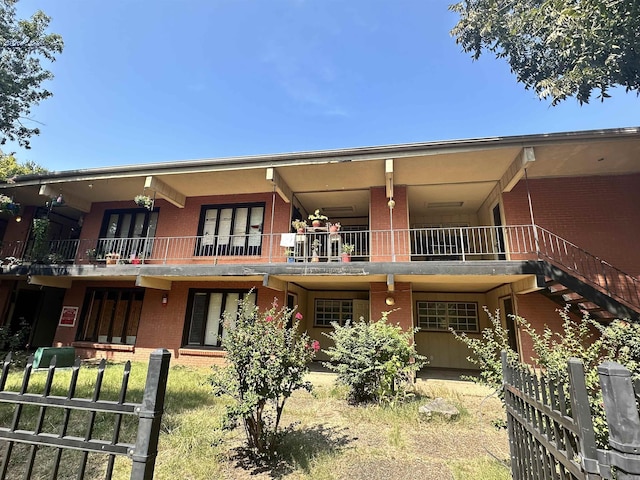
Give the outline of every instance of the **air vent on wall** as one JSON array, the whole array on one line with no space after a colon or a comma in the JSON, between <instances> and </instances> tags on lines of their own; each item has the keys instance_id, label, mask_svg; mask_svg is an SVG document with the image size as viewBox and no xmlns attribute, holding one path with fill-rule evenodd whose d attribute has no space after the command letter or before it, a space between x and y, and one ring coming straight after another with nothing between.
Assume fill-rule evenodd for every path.
<instances>
[{"instance_id":1,"label":"air vent on wall","mask_svg":"<svg viewBox=\"0 0 640 480\"><path fill-rule=\"evenodd\" d=\"M426 206L428 207L426 208L451 208L462 207L462 206L464 202L460 201L458 202L452 201L454 202L428 202Z\"/></svg>"},{"instance_id":2,"label":"air vent on wall","mask_svg":"<svg viewBox=\"0 0 640 480\"><path fill-rule=\"evenodd\" d=\"M355 210L354 206L335 206L331 207L322 207L320 211L326 215L333 214L340 214L351 213L355 211Z\"/></svg>"}]
</instances>

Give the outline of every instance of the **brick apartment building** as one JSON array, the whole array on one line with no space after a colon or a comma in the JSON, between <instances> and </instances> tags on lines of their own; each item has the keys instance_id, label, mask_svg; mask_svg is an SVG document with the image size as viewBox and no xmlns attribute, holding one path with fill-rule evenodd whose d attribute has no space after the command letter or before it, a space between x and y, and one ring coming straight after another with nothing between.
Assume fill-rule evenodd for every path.
<instances>
[{"instance_id":1,"label":"brick apartment building","mask_svg":"<svg viewBox=\"0 0 640 480\"><path fill-rule=\"evenodd\" d=\"M260 307L269 307L276 297L280 305L296 306L304 316L301 327L324 345L330 322L362 317L376 320L382 311L393 310L389 318L407 328L419 327L414 341L433 367L469 368L466 348L447 331L449 327L475 335L490 322L482 309L500 310L503 322L512 330L511 344L528 360L530 348L507 314L519 314L537 326L559 324L557 309L566 302L605 321L617 317L639 320L640 228L640 128L622 129L479 139L76 170L24 176L0 186L0 192L21 205L15 215L0 213L2 272L0 276L0 320L15 331L22 322L30 326L28 346L73 345L82 357L146 360L151 350L162 346L172 351L174 363L205 365L221 361L220 339L229 326L220 321L221 313L235 310L238 298L251 293ZM291 220L305 219L317 210L342 227L336 232L325 225L294 231ZM154 200L148 208L134 204L134 196L144 194ZM32 221L48 227L44 239Z\"/></svg>"}]
</instances>

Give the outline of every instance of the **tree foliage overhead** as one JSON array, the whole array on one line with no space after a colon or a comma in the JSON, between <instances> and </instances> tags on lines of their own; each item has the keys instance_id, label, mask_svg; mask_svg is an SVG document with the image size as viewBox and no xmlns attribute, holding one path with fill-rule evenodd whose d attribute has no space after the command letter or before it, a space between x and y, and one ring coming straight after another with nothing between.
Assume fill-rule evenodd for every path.
<instances>
[{"instance_id":1,"label":"tree foliage overhead","mask_svg":"<svg viewBox=\"0 0 640 480\"><path fill-rule=\"evenodd\" d=\"M608 90L615 86L623 86L628 91L638 91L640 87L640 2L636 0L463 0L449 8L460 15L460 20L451 32L463 49L477 60L484 50L495 53L498 58L505 58L519 81L528 89L532 89L542 98L551 98L553 106L574 95L581 104L589 101L594 91L601 100L609 97Z\"/></svg>"},{"instance_id":2,"label":"tree foliage overhead","mask_svg":"<svg viewBox=\"0 0 640 480\"><path fill-rule=\"evenodd\" d=\"M15 5L18 0L0 0L0 144L4 144L7 140L16 141L25 148L29 148L29 137L39 134L39 129L27 126L22 122L29 116L31 107L53 94L41 86L44 81L53 78L53 74L42 66L42 60L55 61L55 54L62 53L63 45L62 36L46 32L50 18L41 11L37 11L29 20L17 20Z\"/></svg>"},{"instance_id":3,"label":"tree foliage overhead","mask_svg":"<svg viewBox=\"0 0 640 480\"><path fill-rule=\"evenodd\" d=\"M31 174L48 172L45 168L32 161L27 161L23 163L18 162L16 158L12 155L4 155L0 150L0 182L5 181L11 182L16 176Z\"/></svg>"}]
</instances>

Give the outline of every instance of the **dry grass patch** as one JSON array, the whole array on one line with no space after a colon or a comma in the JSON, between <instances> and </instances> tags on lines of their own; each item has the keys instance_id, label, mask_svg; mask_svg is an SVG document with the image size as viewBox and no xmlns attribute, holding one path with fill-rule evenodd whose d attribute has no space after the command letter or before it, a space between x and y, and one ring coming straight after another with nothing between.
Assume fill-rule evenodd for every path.
<instances>
[{"instance_id":1,"label":"dry grass patch","mask_svg":"<svg viewBox=\"0 0 640 480\"><path fill-rule=\"evenodd\" d=\"M508 445L506 432L493 427L494 420L505 417L498 398L486 398L489 391L472 383L431 380L417 382L418 396L395 406L353 406L346 402L347 389L334 386L334 374L314 372L308 376L315 386L314 393L296 391L287 404L282 425L293 425L279 447L279 461L266 464L250 463L242 453L244 439L243 430L223 433L220 429L225 402L211 395L207 379L210 370L172 367L170 371L154 478L158 480L181 478L190 480L229 479L349 479L356 480L467 479L500 480L509 478L508 470L489 455L488 449L500 459L508 459ZM462 416L454 422L436 418L426 422L418 414L418 406L435 397L444 397L459 407ZM132 370L131 389L134 397L140 397L146 374L145 366L137 363ZM129 479L131 461L123 458L116 463L114 479ZM104 459L91 459L88 478L102 478ZM106 397L112 394L105 390L118 391L119 383L107 380L104 385ZM31 478L46 478L47 466L39 466ZM10 421L11 415L0 410L0 420ZM113 423L108 419L97 428L107 430ZM75 428L81 432L86 424L80 417ZM122 368L116 365L111 371L116 379ZM61 372L59 379L63 385L68 381L66 373ZM39 373L34 379L33 387L42 380ZM128 435L134 435L136 428L127 427ZM62 478L71 478L71 466ZM85 388L90 389L88 380Z\"/></svg>"}]
</instances>

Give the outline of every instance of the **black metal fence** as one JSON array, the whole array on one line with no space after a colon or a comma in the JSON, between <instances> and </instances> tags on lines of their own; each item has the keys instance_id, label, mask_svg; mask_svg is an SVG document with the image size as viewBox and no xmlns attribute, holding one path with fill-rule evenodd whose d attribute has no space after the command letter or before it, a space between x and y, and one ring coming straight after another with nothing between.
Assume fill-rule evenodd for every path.
<instances>
[{"instance_id":1,"label":"black metal fence","mask_svg":"<svg viewBox=\"0 0 640 480\"><path fill-rule=\"evenodd\" d=\"M7 388L11 357L5 358L0 379L0 445L2 449L2 462L0 466L0 479L11 478L103 478L108 479L112 477L117 456L127 456L132 462L130 479L137 480L152 479L154 469L170 359L170 351L159 349L151 353L144 392L135 392L141 399L140 403L127 402L131 364L127 361L119 384L119 392L107 400L103 387L107 362L101 360L95 378L85 378L85 374L92 374L91 369L81 369L78 358L71 370L68 386L64 387L53 379L57 369L53 358L43 382L33 377L33 357L28 360L18 389ZM82 391L89 392L88 398L82 397Z\"/></svg>"},{"instance_id":2,"label":"black metal fence","mask_svg":"<svg viewBox=\"0 0 640 480\"><path fill-rule=\"evenodd\" d=\"M585 382L584 367L578 359L568 361L569 384L557 383L535 373L521 365L511 364L503 353L502 360L505 398L511 457L512 473L514 480L574 479L579 480L610 479L615 478L619 480L640 479L640 419L638 411L640 384L632 382L631 374L625 367L613 362L604 362L598 370L606 418L609 429L608 449L596 448L594 429Z\"/></svg>"}]
</instances>

